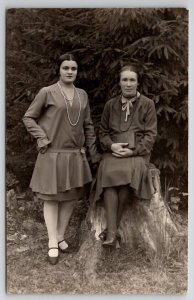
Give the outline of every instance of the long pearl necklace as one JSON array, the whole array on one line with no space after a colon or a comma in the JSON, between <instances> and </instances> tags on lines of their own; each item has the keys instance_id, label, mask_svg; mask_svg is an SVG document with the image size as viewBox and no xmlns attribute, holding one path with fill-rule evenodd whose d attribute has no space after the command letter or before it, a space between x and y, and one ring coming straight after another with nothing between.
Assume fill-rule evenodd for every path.
<instances>
[{"instance_id":1,"label":"long pearl necklace","mask_svg":"<svg viewBox=\"0 0 194 300\"><path fill-rule=\"evenodd\" d=\"M74 86L74 89L77 95L79 104L79 110L78 117L75 123L72 122L70 118L68 106L67 100L68 100L65 95L59 82L57 82L57 84L62 95L65 101L67 108L67 114L69 122L71 126L76 126L78 123L80 118L81 110L81 103L79 94L76 88Z\"/></svg>"}]
</instances>

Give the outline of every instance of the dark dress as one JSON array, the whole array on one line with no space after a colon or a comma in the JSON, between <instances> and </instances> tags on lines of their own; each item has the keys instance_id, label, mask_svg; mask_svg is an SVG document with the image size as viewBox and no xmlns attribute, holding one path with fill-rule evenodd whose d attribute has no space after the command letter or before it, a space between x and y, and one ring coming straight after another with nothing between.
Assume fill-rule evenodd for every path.
<instances>
[{"instance_id":1,"label":"dark dress","mask_svg":"<svg viewBox=\"0 0 194 300\"><path fill-rule=\"evenodd\" d=\"M90 115L90 110L88 101L88 97L85 91L81 89L77 89L79 96L75 93L72 106L67 102L66 106L64 98L61 93L57 83L41 89L25 114L23 121L28 131L37 139L37 143L40 147L48 144L47 152L43 154L39 153L36 162L31 181L30 186L34 192L36 192L39 198L45 200L70 200L75 199L81 195L81 188L92 180L90 168L86 156L86 149L94 163L98 156L95 143L96 139L92 121ZM81 104L80 117L76 126L72 126L68 119L67 112L67 105L70 117L71 121L75 124L78 117L80 107L79 100Z\"/></svg>"},{"instance_id":2,"label":"dark dress","mask_svg":"<svg viewBox=\"0 0 194 300\"><path fill-rule=\"evenodd\" d=\"M124 185L129 185L132 189L137 197L144 199L150 199L152 194L151 181L151 175L149 169L149 163L151 151L157 134L157 120L154 102L141 94L134 103L127 121L125 123L125 111L122 110L121 96L118 96L108 101L105 105L101 120L99 136L102 149L104 153L98 171L95 197L95 201L99 200L103 194L103 189L107 187L112 187ZM111 152L111 145L117 142L127 142L134 153L132 157L122 158L114 157Z\"/></svg>"}]
</instances>

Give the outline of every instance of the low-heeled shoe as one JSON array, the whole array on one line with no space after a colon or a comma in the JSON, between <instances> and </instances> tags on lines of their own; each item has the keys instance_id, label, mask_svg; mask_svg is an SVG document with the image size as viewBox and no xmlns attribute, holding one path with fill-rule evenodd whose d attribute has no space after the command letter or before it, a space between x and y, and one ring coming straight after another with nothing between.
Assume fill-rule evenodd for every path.
<instances>
[{"instance_id":1,"label":"low-heeled shoe","mask_svg":"<svg viewBox=\"0 0 194 300\"><path fill-rule=\"evenodd\" d=\"M50 256L49 257L49 253L47 257L50 264L55 265L58 263L59 256L54 257ZM58 251L58 248L56 247L53 247L49 248L49 250L53 249L57 249Z\"/></svg>"},{"instance_id":2,"label":"low-heeled shoe","mask_svg":"<svg viewBox=\"0 0 194 300\"><path fill-rule=\"evenodd\" d=\"M64 240L66 242L64 238L63 241L62 239L59 243L58 241L58 249L63 253L69 253L69 247L66 247L68 248L62 249L60 246L60 242L61 244Z\"/></svg>"}]
</instances>

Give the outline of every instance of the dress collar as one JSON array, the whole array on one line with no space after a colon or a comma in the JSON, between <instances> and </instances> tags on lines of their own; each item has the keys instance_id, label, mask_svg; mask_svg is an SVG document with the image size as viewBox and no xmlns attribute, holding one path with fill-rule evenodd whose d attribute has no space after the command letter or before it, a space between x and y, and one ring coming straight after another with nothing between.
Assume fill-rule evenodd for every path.
<instances>
[{"instance_id":1,"label":"dress collar","mask_svg":"<svg viewBox=\"0 0 194 300\"><path fill-rule=\"evenodd\" d=\"M122 104L129 102L134 103L132 102L136 101L136 99L140 97L140 92L139 94L138 90L135 96L131 98L127 98L122 95L121 100Z\"/></svg>"},{"instance_id":2,"label":"dress collar","mask_svg":"<svg viewBox=\"0 0 194 300\"><path fill-rule=\"evenodd\" d=\"M140 96L140 94L137 90L137 92L136 96L135 96L131 98L125 98L122 94L121 100L122 106L121 110L122 108L122 111L126 111L125 120L126 123L128 119L128 115L129 117L131 113L131 109L133 108L133 102L135 102Z\"/></svg>"}]
</instances>

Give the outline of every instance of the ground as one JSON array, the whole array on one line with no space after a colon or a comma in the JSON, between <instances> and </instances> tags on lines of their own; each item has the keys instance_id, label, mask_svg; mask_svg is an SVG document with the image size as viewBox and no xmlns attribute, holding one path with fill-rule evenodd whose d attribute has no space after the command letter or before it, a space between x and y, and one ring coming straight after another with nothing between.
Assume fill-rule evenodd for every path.
<instances>
[{"instance_id":1,"label":"ground","mask_svg":"<svg viewBox=\"0 0 194 300\"><path fill-rule=\"evenodd\" d=\"M65 254L60 254L60 258L58 264L54 266L50 265L47 260L47 236L42 214L42 207L40 203L32 201L26 194L16 199L13 192L11 198L9 198L7 210L7 280L6 285L8 294L100 294L185 294L187 290L187 214L183 214L178 218L183 230L185 231L185 235L176 246L176 251L170 255L158 258L157 256L153 257L146 254L139 247L134 251L128 249L123 245L121 249L106 252L97 265L97 277L95 281L86 279L84 275L83 270L79 265L79 239L80 225L86 214L87 206L83 201L80 201L73 215L67 231L66 238L70 246L70 252Z\"/></svg>"}]
</instances>

